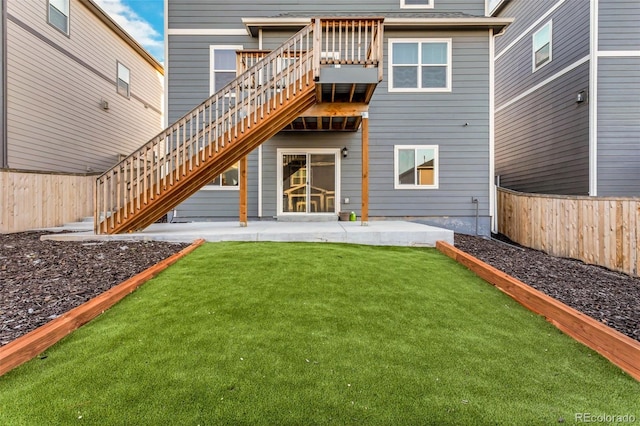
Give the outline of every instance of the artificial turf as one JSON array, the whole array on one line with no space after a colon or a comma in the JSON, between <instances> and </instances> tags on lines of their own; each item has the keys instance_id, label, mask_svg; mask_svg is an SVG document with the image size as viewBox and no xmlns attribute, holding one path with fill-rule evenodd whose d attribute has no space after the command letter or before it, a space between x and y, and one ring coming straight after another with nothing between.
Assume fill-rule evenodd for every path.
<instances>
[{"instance_id":1,"label":"artificial turf","mask_svg":"<svg viewBox=\"0 0 640 426\"><path fill-rule=\"evenodd\" d=\"M448 258L432 249L296 243L215 243L201 247L86 326L77 331L40 356L0 378L0 424L14 425L107 424L166 425L245 424L482 424L524 425L574 423L585 412L592 416L631 416L640 422L640 384L594 352L566 336Z\"/></svg>"}]
</instances>

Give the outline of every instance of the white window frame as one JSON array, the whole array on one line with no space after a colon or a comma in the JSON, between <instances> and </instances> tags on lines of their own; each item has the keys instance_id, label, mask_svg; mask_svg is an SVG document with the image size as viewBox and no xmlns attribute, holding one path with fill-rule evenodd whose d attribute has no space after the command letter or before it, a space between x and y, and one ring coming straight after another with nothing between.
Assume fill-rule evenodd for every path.
<instances>
[{"instance_id":1,"label":"white window frame","mask_svg":"<svg viewBox=\"0 0 640 426\"><path fill-rule=\"evenodd\" d=\"M51 4L51 0L47 0L47 21L51 26L55 28L59 31L67 36L71 35L70 34L70 24L71 0L60 0L65 2L67 11L66 12L59 10L56 6ZM54 24L51 19L51 10L52 6L54 8L63 15L67 18L67 24L65 29L63 29Z\"/></svg>"},{"instance_id":2,"label":"white window frame","mask_svg":"<svg viewBox=\"0 0 640 426\"><path fill-rule=\"evenodd\" d=\"M131 95L131 72L130 68L126 66L121 62L117 60L116 73L116 89L117 93L129 99L130 99ZM120 81L126 82L127 86L127 93L125 94L120 91ZM121 78L121 74L120 73L121 67L127 70L128 75L128 79Z\"/></svg>"},{"instance_id":3,"label":"white window frame","mask_svg":"<svg viewBox=\"0 0 640 426\"><path fill-rule=\"evenodd\" d=\"M394 189L402 190L405 189L439 189L439 145L394 145ZM401 184L399 180L399 150L409 150L412 149L416 151L419 149L434 149L434 185L405 184ZM419 164L415 164L416 169ZM415 157L417 163L417 154Z\"/></svg>"},{"instance_id":4,"label":"white window frame","mask_svg":"<svg viewBox=\"0 0 640 426\"><path fill-rule=\"evenodd\" d=\"M215 94L215 72L233 72L237 73L236 67L233 69L215 69L215 56L214 54L215 50L231 50L235 51L239 50L243 50L243 45L210 45L210 63L209 67L210 83L210 91L209 96Z\"/></svg>"},{"instance_id":5,"label":"white window frame","mask_svg":"<svg viewBox=\"0 0 640 426\"><path fill-rule=\"evenodd\" d=\"M240 167L240 161L236 164L238 172L238 185L230 185L222 186L222 174L218 175L219 185L215 185L210 182L208 184L201 188L201 190L212 191L238 191L240 188L240 176L241 172Z\"/></svg>"},{"instance_id":6,"label":"white window frame","mask_svg":"<svg viewBox=\"0 0 640 426\"><path fill-rule=\"evenodd\" d=\"M452 38L396 38L388 40L388 92L452 92ZM437 88L424 88L420 87L422 73L418 72L417 88L397 88L393 87L393 45L396 43L416 43L420 44L425 43L446 43L447 45L446 83L445 87ZM419 72L421 67L424 66L421 62L421 49L419 45L419 56L417 67Z\"/></svg>"},{"instance_id":7,"label":"white window frame","mask_svg":"<svg viewBox=\"0 0 640 426\"><path fill-rule=\"evenodd\" d=\"M550 20L536 31L532 34L532 73L542 68L551 62L553 58L553 29L552 20ZM549 46L549 58L543 63L538 66L536 63L536 45L535 43L536 35L546 29L547 26L549 29L549 38L548 42ZM546 43L541 46L542 48Z\"/></svg>"},{"instance_id":8,"label":"white window frame","mask_svg":"<svg viewBox=\"0 0 640 426\"><path fill-rule=\"evenodd\" d=\"M424 1L428 4L423 5L419 4L406 4L406 0L401 0L400 3L400 7L404 9L430 9L434 8L434 4L435 0L426 0Z\"/></svg>"}]
</instances>

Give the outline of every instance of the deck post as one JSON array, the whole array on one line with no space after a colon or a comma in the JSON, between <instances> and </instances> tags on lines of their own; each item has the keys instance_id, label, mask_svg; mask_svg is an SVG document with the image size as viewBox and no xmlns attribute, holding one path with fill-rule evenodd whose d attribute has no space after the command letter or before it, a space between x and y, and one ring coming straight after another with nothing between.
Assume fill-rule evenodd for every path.
<instances>
[{"instance_id":1,"label":"deck post","mask_svg":"<svg viewBox=\"0 0 640 426\"><path fill-rule=\"evenodd\" d=\"M362 112L362 133L361 131L362 138L362 193L361 197L362 201L361 216L361 222L362 226L368 225L369 195L369 133L368 112Z\"/></svg>"},{"instance_id":2,"label":"deck post","mask_svg":"<svg viewBox=\"0 0 640 426\"><path fill-rule=\"evenodd\" d=\"M240 196L239 205L239 221L241 227L246 227L248 223L247 218L248 194L248 186L247 171L248 165L247 156L244 156L240 161L240 165L239 169L240 174L239 191Z\"/></svg>"}]
</instances>

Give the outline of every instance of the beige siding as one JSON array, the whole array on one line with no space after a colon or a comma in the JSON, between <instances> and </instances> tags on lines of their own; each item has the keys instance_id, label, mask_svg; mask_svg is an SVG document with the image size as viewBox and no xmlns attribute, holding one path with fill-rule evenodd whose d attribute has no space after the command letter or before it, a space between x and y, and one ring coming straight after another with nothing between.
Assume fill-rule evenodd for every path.
<instances>
[{"instance_id":1,"label":"beige siding","mask_svg":"<svg viewBox=\"0 0 640 426\"><path fill-rule=\"evenodd\" d=\"M23 169L74 172L101 171L114 164L120 154L128 154L156 134L162 129L162 116L163 76L151 65L77 0L71 0L70 38L47 23L46 0L8 0L8 153L9 167ZM115 82L117 60L131 70L131 98L127 99L116 92ZM109 110L101 109L101 100L108 101ZM50 44L54 44L68 53L62 52Z\"/></svg>"}]
</instances>

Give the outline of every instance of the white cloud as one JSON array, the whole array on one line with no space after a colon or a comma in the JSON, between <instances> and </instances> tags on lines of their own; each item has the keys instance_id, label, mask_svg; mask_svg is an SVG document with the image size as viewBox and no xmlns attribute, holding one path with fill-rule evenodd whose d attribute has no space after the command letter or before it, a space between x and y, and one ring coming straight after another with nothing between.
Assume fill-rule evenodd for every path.
<instances>
[{"instance_id":1,"label":"white cloud","mask_svg":"<svg viewBox=\"0 0 640 426\"><path fill-rule=\"evenodd\" d=\"M139 43L157 59L162 63L164 54L164 42L161 34L147 21L124 3L124 0L94 0L111 18Z\"/></svg>"}]
</instances>

